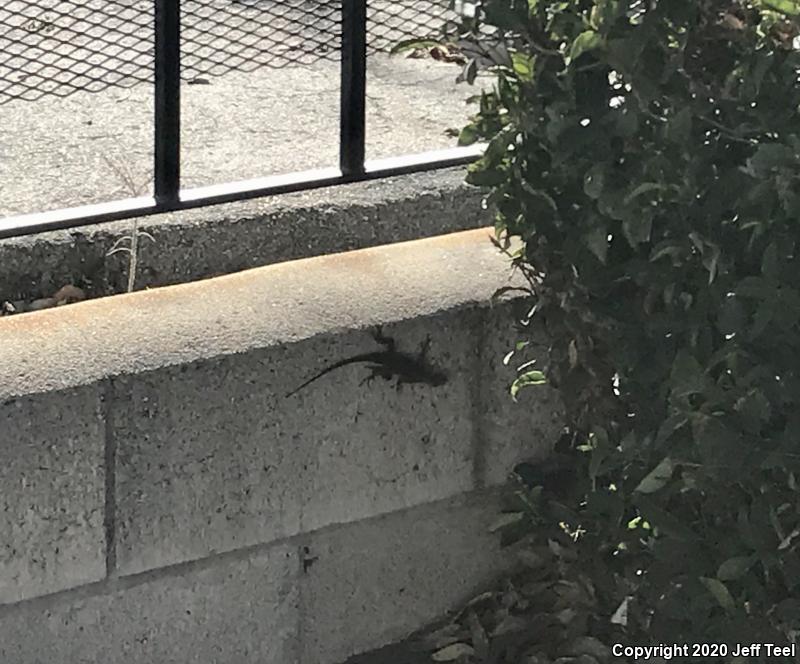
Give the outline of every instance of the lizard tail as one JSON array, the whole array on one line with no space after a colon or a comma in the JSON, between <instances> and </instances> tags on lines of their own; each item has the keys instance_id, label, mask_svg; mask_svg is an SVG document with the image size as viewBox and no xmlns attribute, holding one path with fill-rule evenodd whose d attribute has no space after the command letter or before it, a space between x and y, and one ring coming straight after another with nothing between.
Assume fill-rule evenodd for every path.
<instances>
[{"instance_id":1,"label":"lizard tail","mask_svg":"<svg viewBox=\"0 0 800 664\"><path fill-rule=\"evenodd\" d=\"M335 368L338 368L339 363L328 368L314 376L309 379L287 394L286 393L285 399L295 394L312 383L321 378Z\"/></svg>"},{"instance_id":2,"label":"lizard tail","mask_svg":"<svg viewBox=\"0 0 800 664\"><path fill-rule=\"evenodd\" d=\"M300 385L293 390L286 394L284 398L288 398L292 396L316 380L320 376L315 376Z\"/></svg>"}]
</instances>

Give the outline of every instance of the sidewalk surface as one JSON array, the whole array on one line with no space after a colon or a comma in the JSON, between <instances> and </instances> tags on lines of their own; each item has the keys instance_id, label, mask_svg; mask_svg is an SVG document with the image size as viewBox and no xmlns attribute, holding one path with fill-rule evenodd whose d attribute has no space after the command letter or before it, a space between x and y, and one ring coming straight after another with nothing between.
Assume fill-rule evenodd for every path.
<instances>
[{"instance_id":1,"label":"sidewalk surface","mask_svg":"<svg viewBox=\"0 0 800 664\"><path fill-rule=\"evenodd\" d=\"M209 59L219 62L209 73L186 79L182 88L182 186L186 188L337 165L339 93L338 35L319 26L330 28L330 13L320 14L305 0L290 0L294 13L284 13L284 23L269 23L269 39L303 35L306 44L322 55L308 64L285 61L280 67L260 66L252 71L235 69L242 57L258 60L258 32L254 32L239 60L215 56L211 45L219 44L226 26L217 22L209 29ZM150 194L153 150L152 85L144 82L127 87L110 86L97 92L79 91L64 97L46 95L31 101L16 99L0 103L0 217ZM367 160L454 146L456 141L446 130L460 128L473 110L464 101L478 90L454 81L460 67L426 58L417 59L372 52L368 59L367 117ZM64 5L87 8L90 3L14 0L0 11L0 45L5 37L13 45L0 60L0 90L7 89L11 68L21 58L35 56L70 68L90 66L99 46L85 40L70 47L62 38L46 49L47 39L54 40L64 19L37 23L9 27L9 10L26 5L65 13ZM120 70L120 79L146 75L146 70L123 66L134 51L125 51L124 22L108 20L103 44L108 56L103 67ZM410 26L386 27L390 2L370 3L371 16L384 18L370 26L370 35L382 42L402 39ZM432 2L408 0L400 15L395 11L393 25L410 11L431 12ZM132 8L153 2L93 0L90 2ZM31 30L43 40L35 48L18 36ZM232 5L230 0L203 0L198 6ZM193 59L184 57L185 65L202 69L195 50ZM196 20L190 27L200 36L205 28ZM247 12L266 5L248 0ZM304 11L310 23L297 32ZM302 48L293 42L283 48ZM276 32L283 24L286 34ZM116 29L120 44L113 41ZM129 49L140 48L130 41Z\"/></svg>"}]
</instances>

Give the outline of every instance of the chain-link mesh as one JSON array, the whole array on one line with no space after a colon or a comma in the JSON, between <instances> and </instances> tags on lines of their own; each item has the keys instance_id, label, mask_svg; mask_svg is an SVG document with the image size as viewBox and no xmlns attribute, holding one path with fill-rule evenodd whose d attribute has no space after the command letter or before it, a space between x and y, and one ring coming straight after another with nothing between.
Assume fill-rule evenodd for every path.
<instances>
[{"instance_id":1,"label":"chain-link mesh","mask_svg":"<svg viewBox=\"0 0 800 664\"><path fill-rule=\"evenodd\" d=\"M64 97L80 90L95 92L111 87L126 87L153 80L153 0L0 0L0 105L12 99L34 100L49 95ZM182 7L182 77L189 82L202 82L203 76L216 76L232 70L251 71L258 68L313 64L317 60L339 58L341 6L339 0L184 0ZM436 34L448 16L447 0L369 0L368 49L372 52L386 50L402 39Z\"/></svg>"}]
</instances>

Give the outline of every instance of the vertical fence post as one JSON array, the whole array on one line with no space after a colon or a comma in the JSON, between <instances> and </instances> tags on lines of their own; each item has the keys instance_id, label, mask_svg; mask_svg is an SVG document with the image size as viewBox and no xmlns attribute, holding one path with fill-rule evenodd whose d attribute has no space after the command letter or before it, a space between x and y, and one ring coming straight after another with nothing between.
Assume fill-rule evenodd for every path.
<instances>
[{"instance_id":1,"label":"vertical fence post","mask_svg":"<svg viewBox=\"0 0 800 664\"><path fill-rule=\"evenodd\" d=\"M180 0L155 0L155 21L154 32L155 36L154 95L155 107L154 144L154 193L157 206L178 202L180 183L180 15Z\"/></svg>"},{"instance_id":2,"label":"vertical fence post","mask_svg":"<svg viewBox=\"0 0 800 664\"><path fill-rule=\"evenodd\" d=\"M342 0L342 32L340 106L340 169L344 175L364 173L365 145L366 54L367 6L367 0Z\"/></svg>"}]
</instances>

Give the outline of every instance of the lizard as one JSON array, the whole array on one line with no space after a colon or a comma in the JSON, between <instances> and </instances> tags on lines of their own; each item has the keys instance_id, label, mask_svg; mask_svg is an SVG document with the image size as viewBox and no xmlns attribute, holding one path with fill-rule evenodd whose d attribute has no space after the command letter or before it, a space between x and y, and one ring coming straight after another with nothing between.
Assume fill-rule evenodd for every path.
<instances>
[{"instance_id":1,"label":"lizard","mask_svg":"<svg viewBox=\"0 0 800 664\"><path fill-rule=\"evenodd\" d=\"M445 373L429 364L426 358L427 351L431 338L426 339L418 355L397 351L394 339L384 335L380 326L373 333L374 339L383 346L383 350L363 353L336 362L326 367L286 395L288 398L332 371L351 364L366 363L371 373L362 383L369 382L378 376L388 381L396 377L398 388L405 383L420 383L438 387L448 381Z\"/></svg>"}]
</instances>

